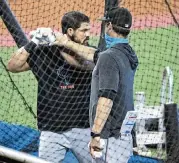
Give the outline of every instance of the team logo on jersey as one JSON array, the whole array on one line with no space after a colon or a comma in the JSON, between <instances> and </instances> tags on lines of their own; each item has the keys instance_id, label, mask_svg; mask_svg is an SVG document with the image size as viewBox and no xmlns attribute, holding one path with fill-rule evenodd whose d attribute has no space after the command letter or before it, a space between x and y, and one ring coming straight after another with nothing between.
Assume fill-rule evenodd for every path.
<instances>
[{"instance_id":1,"label":"team logo on jersey","mask_svg":"<svg viewBox=\"0 0 179 163\"><path fill-rule=\"evenodd\" d=\"M70 78L70 74L68 74L68 73L63 67L62 65L61 68L60 66L57 70L56 68L57 75L60 77L61 81L60 79L60 83L59 87L62 89L73 89L74 88L74 84L72 84L69 82Z\"/></svg>"}]
</instances>

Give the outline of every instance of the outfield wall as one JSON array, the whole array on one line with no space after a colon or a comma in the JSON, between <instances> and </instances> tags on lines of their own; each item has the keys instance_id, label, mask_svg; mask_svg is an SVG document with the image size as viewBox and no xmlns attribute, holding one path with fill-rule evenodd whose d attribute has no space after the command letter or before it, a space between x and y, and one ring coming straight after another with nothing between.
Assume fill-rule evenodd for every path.
<instances>
[{"instance_id":1,"label":"outfield wall","mask_svg":"<svg viewBox=\"0 0 179 163\"><path fill-rule=\"evenodd\" d=\"M25 32L27 33L31 30L35 29L38 27L51 27L58 30L60 29L60 20L64 13L73 10L77 10L85 13L90 17L92 26L91 31L93 35L99 35L100 31L100 23L96 20L103 15L104 5L104 0L61 0L25 0L27 1L21 0L8 0L11 8L21 25ZM156 0L158 1L150 0L122 0L121 6L127 7L132 12L133 18L133 29L139 29L155 27L165 27L169 25L174 24L173 19L168 11L167 6L163 0ZM14 43L11 37L1 19L0 24L1 28L0 29L0 46L12 46ZM170 4L173 12L179 21L179 10L176 9L179 8L179 0L170 0Z\"/></svg>"}]
</instances>

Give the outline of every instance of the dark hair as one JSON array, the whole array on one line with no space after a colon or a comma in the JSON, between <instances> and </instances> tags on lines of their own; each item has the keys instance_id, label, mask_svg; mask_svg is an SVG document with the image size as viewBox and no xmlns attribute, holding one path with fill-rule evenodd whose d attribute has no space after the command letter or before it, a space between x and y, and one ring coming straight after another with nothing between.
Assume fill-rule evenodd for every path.
<instances>
[{"instance_id":1,"label":"dark hair","mask_svg":"<svg viewBox=\"0 0 179 163\"><path fill-rule=\"evenodd\" d=\"M61 21L62 33L65 34L66 34L68 29L71 28L75 30L81 26L81 23L85 22L89 23L90 22L89 17L82 13L77 11L73 11L66 13L63 17Z\"/></svg>"}]
</instances>

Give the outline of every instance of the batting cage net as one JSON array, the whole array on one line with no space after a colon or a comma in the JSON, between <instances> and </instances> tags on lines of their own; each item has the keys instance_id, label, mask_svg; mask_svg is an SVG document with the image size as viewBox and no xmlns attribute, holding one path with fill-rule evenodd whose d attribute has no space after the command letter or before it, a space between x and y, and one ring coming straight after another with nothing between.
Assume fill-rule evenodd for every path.
<instances>
[{"instance_id":1,"label":"batting cage net","mask_svg":"<svg viewBox=\"0 0 179 163\"><path fill-rule=\"evenodd\" d=\"M104 36L105 38L105 22L101 23L98 19L104 16L109 9L118 6L127 8L131 13L133 18L131 31L128 38L131 46L134 49L139 61L134 80L134 112L127 112L124 108L119 106L122 110L118 113L113 112L115 119L127 117L121 124L126 131L125 125L130 124L133 128L132 134L133 140L125 137L124 145L117 140L122 138L120 130L118 139L111 136L108 140L104 138L104 150L96 155L100 159L104 158L103 162L114 163L120 162L117 155L125 160L130 155L135 154L127 161L130 163L143 162L164 162L175 163L179 162L178 154L178 108L177 106L179 97L178 95L179 85L178 81L179 61L178 55L179 51L179 42L178 38L179 32L179 2L176 0L131 0L113 1L93 0L89 1L85 0L37 0L8 0L0 0L0 13L1 17L0 24L0 101L0 146L27 153L33 156L39 156L46 161L55 162L63 161L71 163L96 161L89 155L89 142L91 138L90 134L89 113L92 71L94 65L91 61L87 61L69 49L64 50L64 47L46 44L50 40L46 40L45 45L39 45L25 60L30 68L27 72L11 73L19 70L13 70L8 68L13 55L21 47L28 44L33 36L39 34L42 27L47 32L51 31L51 36L55 37L54 32L63 32L61 22L64 14L73 11L78 11L88 16L90 20L90 33L88 42L91 48L105 47ZM15 66L24 61L17 58L12 62ZM12 159L12 155L7 152L6 156ZM74 19L81 20L77 15ZM1 154L0 158L4 159L5 156ZM88 28L86 31L79 31L82 33L88 32ZM75 40L73 32L71 39ZM116 79L111 78L111 84ZM119 105L125 103L119 100ZM110 147L108 151L105 145ZM133 143L133 150L130 149ZM69 31L73 31L72 26ZM113 124L114 127L119 125ZM133 116L133 120L129 119ZM115 153L119 149L119 153Z\"/></svg>"}]
</instances>

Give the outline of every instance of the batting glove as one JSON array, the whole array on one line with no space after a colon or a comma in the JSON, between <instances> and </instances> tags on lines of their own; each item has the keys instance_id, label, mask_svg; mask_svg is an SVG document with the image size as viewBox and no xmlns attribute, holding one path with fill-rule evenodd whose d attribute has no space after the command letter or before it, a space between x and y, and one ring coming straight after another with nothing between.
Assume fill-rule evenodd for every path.
<instances>
[{"instance_id":1,"label":"batting glove","mask_svg":"<svg viewBox=\"0 0 179 163\"><path fill-rule=\"evenodd\" d=\"M33 41L36 45L41 44L46 44L53 43L56 39L56 38L52 29L51 28L39 27L41 28L36 28L38 29L31 31L29 34L32 42Z\"/></svg>"}]
</instances>

